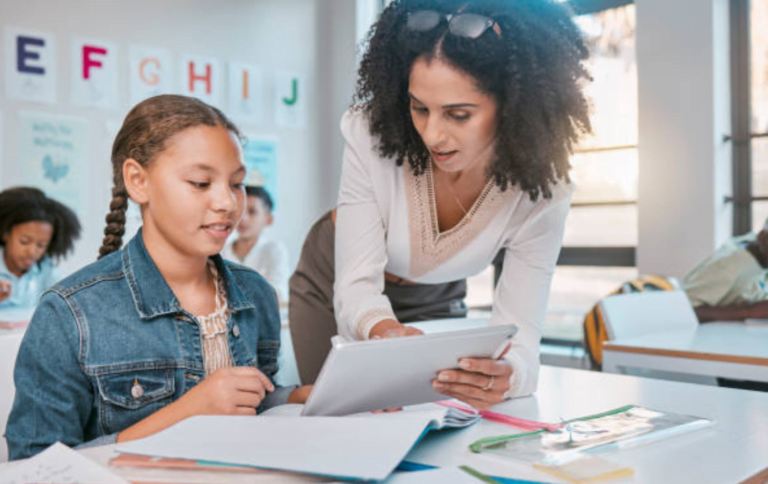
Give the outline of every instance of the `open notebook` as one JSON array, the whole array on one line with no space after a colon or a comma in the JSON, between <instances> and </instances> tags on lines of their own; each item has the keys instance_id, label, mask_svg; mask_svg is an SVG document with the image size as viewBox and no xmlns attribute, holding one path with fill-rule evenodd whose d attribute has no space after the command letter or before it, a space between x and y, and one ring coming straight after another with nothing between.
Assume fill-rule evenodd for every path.
<instances>
[{"instance_id":1,"label":"open notebook","mask_svg":"<svg viewBox=\"0 0 768 484\"><path fill-rule=\"evenodd\" d=\"M389 476L412 448L429 430L450 427L465 427L479 420L480 416L430 404L425 404L390 413L352 415L345 417L328 417L300 416L301 406L286 406L276 407L257 417L198 416L187 419L165 430L144 439L118 444L117 452L165 458L185 459L305 473L329 477L356 480L383 480Z\"/></svg>"},{"instance_id":2,"label":"open notebook","mask_svg":"<svg viewBox=\"0 0 768 484\"><path fill-rule=\"evenodd\" d=\"M430 420L426 430L439 430L445 428L461 428L469 426L479 421L482 417L479 412L470 407L465 410L445 407L434 403L421 404L403 407L401 411L377 413L368 412L349 415L348 418L396 419L406 418L413 415L422 418L426 417ZM288 404L271 408L262 414L263 417L275 416L288 417L300 417L304 406L300 404Z\"/></svg>"}]
</instances>

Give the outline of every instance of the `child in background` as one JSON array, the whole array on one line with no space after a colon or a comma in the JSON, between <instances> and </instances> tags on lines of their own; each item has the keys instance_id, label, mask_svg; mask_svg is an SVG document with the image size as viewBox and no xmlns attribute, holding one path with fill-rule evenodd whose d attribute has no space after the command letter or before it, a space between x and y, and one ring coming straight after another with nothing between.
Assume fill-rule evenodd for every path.
<instances>
[{"instance_id":1,"label":"child in background","mask_svg":"<svg viewBox=\"0 0 768 484\"><path fill-rule=\"evenodd\" d=\"M36 305L42 293L60 279L60 274L54 264L54 259L64 258L73 248L74 242L80 235L80 224L75 214L64 205L48 197L39 189L28 187L15 187L0 192L0 310L32 308Z\"/></svg>"},{"instance_id":2,"label":"child in background","mask_svg":"<svg viewBox=\"0 0 768 484\"><path fill-rule=\"evenodd\" d=\"M143 101L131 110L115 140L112 153L114 188L99 260L62 281L44 294L22 343L14 372L16 394L6 433L11 460L30 456L59 441L71 446L106 444L146 437L193 415L252 415L281 403L304 403L310 388L277 388L273 382L280 343L280 324L274 292L257 272L225 261L218 255L242 213L245 195L242 184L245 173L238 130L219 110L193 98L165 94ZM128 197L140 206L144 226L121 250Z\"/></svg>"},{"instance_id":3,"label":"child in background","mask_svg":"<svg viewBox=\"0 0 768 484\"><path fill-rule=\"evenodd\" d=\"M241 263L259 272L275 289L281 303L287 302L288 296L288 282L290 275L287 249L278 241L267 238L263 233L265 228L272 225L274 204L270 195L264 187L247 185L245 189L247 198L245 211L237 229L239 238L226 244L221 254L223 258Z\"/></svg>"}]
</instances>

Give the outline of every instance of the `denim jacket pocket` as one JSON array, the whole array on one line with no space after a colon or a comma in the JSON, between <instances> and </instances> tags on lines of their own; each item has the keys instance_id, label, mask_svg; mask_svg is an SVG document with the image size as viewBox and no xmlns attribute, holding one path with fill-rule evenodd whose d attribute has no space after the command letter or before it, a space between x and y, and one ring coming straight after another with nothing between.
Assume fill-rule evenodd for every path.
<instances>
[{"instance_id":1,"label":"denim jacket pocket","mask_svg":"<svg viewBox=\"0 0 768 484\"><path fill-rule=\"evenodd\" d=\"M97 376L100 403L99 408L99 416L104 432L108 434L121 431L125 429L171 403L175 390L175 371L171 369L145 369L115 372Z\"/></svg>"},{"instance_id":2,"label":"denim jacket pocket","mask_svg":"<svg viewBox=\"0 0 768 484\"><path fill-rule=\"evenodd\" d=\"M278 366L278 353L280 346L280 340L260 340L257 344L257 360L259 369L268 376L272 376L277 372Z\"/></svg>"}]
</instances>

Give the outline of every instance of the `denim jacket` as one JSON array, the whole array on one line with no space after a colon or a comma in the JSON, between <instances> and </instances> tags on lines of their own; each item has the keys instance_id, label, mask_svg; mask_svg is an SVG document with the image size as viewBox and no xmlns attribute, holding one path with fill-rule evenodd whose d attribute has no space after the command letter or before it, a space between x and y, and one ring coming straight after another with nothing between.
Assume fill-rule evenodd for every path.
<instances>
[{"instance_id":1,"label":"denim jacket","mask_svg":"<svg viewBox=\"0 0 768 484\"><path fill-rule=\"evenodd\" d=\"M194 316L183 309L146 250L140 231L125 247L80 270L45 292L22 341L14 372L16 394L6 431L10 459L33 456L58 440L70 446L114 443L118 433L178 399L202 380L205 374L200 330ZM218 255L212 258L224 282L230 312L227 337L234 366L255 366L272 380L277 370L277 358L280 342L280 320L275 292L263 278L254 271L224 260ZM292 388L278 388L265 397L257 411L285 403Z\"/></svg>"}]
</instances>

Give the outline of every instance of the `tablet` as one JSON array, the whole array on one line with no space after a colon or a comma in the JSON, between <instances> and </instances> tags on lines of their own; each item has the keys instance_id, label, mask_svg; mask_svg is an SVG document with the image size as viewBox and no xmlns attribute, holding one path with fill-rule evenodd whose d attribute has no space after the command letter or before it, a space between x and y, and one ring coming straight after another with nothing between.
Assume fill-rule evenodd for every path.
<instances>
[{"instance_id":1,"label":"tablet","mask_svg":"<svg viewBox=\"0 0 768 484\"><path fill-rule=\"evenodd\" d=\"M319 374L302 414L306 416L336 416L430 402L449 398L434 391L432 387L432 381L440 370L457 368L459 360L466 357L487 358L498 358L517 331L516 325L495 325L488 327L404 337L359 341L335 342Z\"/></svg>"}]
</instances>

